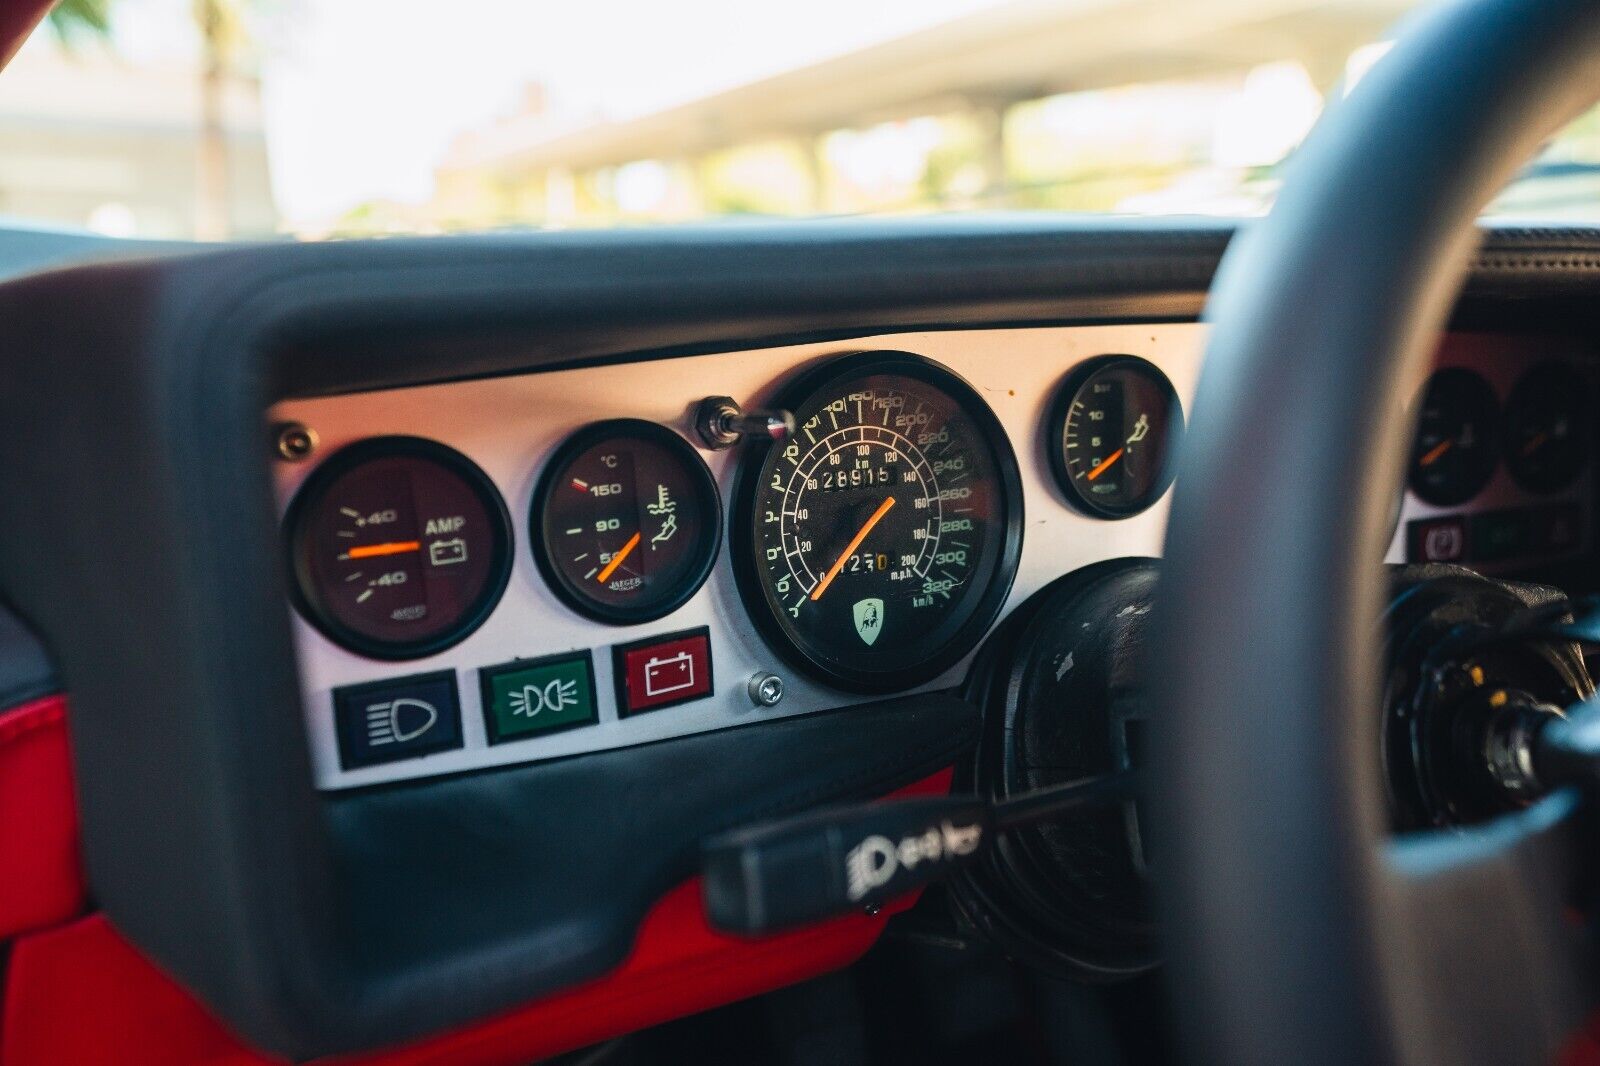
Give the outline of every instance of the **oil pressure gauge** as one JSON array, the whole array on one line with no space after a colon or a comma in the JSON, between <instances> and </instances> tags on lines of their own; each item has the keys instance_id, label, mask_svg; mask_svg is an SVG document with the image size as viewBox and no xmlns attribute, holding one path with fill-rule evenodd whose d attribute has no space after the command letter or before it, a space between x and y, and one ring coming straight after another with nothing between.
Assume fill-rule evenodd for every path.
<instances>
[{"instance_id":1,"label":"oil pressure gauge","mask_svg":"<svg viewBox=\"0 0 1600 1066\"><path fill-rule=\"evenodd\" d=\"M1048 430L1049 457L1056 480L1070 503L1093 516L1112 519L1127 518L1142 512L1159 500L1171 483L1173 475L1171 459L1183 429L1183 417L1176 393L1167 377L1150 362L1132 355L1109 355L1090 360L1069 375L1052 409Z\"/></svg>"},{"instance_id":2,"label":"oil pressure gauge","mask_svg":"<svg viewBox=\"0 0 1600 1066\"><path fill-rule=\"evenodd\" d=\"M713 567L721 537L721 502L715 483L705 464L682 437L662 425L635 419L618 419L592 424L571 437L549 461L534 495L530 521L536 562L553 590L572 609L595 620L620 625L648 622L676 610L698 591Z\"/></svg>"},{"instance_id":3,"label":"oil pressure gauge","mask_svg":"<svg viewBox=\"0 0 1600 1066\"><path fill-rule=\"evenodd\" d=\"M413 437L384 437L361 442L339 451L314 472L292 502L286 519L295 599L303 615L331 640L357 653L380 659L407 659L432 654L461 641L485 620L507 585L511 562L509 518L500 496L485 474L463 455L437 443Z\"/></svg>"}]
</instances>

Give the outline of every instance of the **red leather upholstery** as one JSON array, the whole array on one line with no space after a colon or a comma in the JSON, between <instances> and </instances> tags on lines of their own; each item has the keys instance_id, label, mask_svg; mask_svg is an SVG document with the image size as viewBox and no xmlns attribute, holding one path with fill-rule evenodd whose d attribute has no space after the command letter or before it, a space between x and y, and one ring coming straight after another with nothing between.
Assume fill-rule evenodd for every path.
<instances>
[{"instance_id":1,"label":"red leather upholstery","mask_svg":"<svg viewBox=\"0 0 1600 1066\"><path fill-rule=\"evenodd\" d=\"M24 932L60 923L81 913L84 907L84 880L77 842L78 823L72 789L69 751L65 726L65 699L55 695L10 710L0 717L0 942Z\"/></svg>"},{"instance_id":2,"label":"red leather upholstery","mask_svg":"<svg viewBox=\"0 0 1600 1066\"><path fill-rule=\"evenodd\" d=\"M490 1021L411 1046L337 1061L348 1066L515 1066L796 981L847 964L872 945L886 917L859 916L757 942L740 942L713 932L704 923L697 884L689 882L666 896L645 921L633 954L618 970L602 979ZM0 1064L15 1066L73 1063L77 1066L261 1066L279 1061L248 1051L183 990L139 956L102 915L92 915L65 926L22 938L12 952L0 1021Z\"/></svg>"},{"instance_id":3,"label":"red leather upholstery","mask_svg":"<svg viewBox=\"0 0 1600 1066\"><path fill-rule=\"evenodd\" d=\"M1562 1050L1558 1060L1558 1066L1600 1066L1600 1014L1593 1015L1586 1025L1570 1038Z\"/></svg>"},{"instance_id":4,"label":"red leather upholstery","mask_svg":"<svg viewBox=\"0 0 1600 1066\"><path fill-rule=\"evenodd\" d=\"M248 1050L187 993L138 954L100 914L83 915L85 895L70 774L64 699L55 697L9 712L0 720L0 930L0 940L12 939L0 1004L0 1066L158 1066L260 1066L277 1061ZM716 933L705 922L696 881L669 892L646 916L629 959L610 975L489 1021L403 1048L338 1061L345 1066L514 1066L754 994L847 965L872 945L890 914L910 904L909 899L875 917L856 915L770 938L744 941ZM948 792L951 775L948 769L901 791L905 794Z\"/></svg>"}]
</instances>

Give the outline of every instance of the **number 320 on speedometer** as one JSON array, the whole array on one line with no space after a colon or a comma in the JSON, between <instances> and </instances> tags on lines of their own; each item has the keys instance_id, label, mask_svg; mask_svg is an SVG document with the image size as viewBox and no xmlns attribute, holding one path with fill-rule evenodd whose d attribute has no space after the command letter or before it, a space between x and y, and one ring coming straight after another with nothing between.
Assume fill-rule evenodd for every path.
<instances>
[{"instance_id":1,"label":"number 320 on speedometer","mask_svg":"<svg viewBox=\"0 0 1600 1066\"><path fill-rule=\"evenodd\" d=\"M860 691L886 691L915 684L942 672L972 648L995 618L1011 585L1020 546L1021 502L1015 460L1000 425L980 397L954 374L933 362L906 353L878 352L836 359L798 381L777 402L794 413L797 429L789 440L746 457L735 492L742 513L733 530L741 591L764 636L794 665L837 686Z\"/></svg>"}]
</instances>

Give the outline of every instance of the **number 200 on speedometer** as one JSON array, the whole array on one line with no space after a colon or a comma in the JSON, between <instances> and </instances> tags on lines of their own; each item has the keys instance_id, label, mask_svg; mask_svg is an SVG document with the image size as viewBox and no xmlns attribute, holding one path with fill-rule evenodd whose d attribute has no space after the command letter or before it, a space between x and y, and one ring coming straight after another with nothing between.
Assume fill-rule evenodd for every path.
<instances>
[{"instance_id":1,"label":"number 200 on speedometer","mask_svg":"<svg viewBox=\"0 0 1600 1066\"><path fill-rule=\"evenodd\" d=\"M1014 455L995 416L976 393L948 369L909 353L879 352L843 357L807 374L777 400L795 415L796 431L789 439L746 457L735 492L741 511L733 530L741 592L762 633L789 662L838 687L863 691L887 691L913 685L943 671L971 649L995 618L1009 590L1020 548L1021 497Z\"/></svg>"}]
</instances>

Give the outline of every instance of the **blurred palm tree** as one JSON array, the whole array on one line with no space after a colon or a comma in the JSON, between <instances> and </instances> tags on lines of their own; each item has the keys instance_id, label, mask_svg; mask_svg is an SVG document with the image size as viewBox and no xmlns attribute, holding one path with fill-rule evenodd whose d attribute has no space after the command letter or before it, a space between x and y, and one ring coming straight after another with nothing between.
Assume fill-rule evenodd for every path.
<instances>
[{"instance_id":1,"label":"blurred palm tree","mask_svg":"<svg viewBox=\"0 0 1600 1066\"><path fill-rule=\"evenodd\" d=\"M241 11L242 0L193 0L193 16L201 36L202 64L200 85L201 127L199 133L199 163L196 211L196 238L203 240L224 240L230 233L228 154L224 118L224 95L244 38Z\"/></svg>"},{"instance_id":2,"label":"blurred palm tree","mask_svg":"<svg viewBox=\"0 0 1600 1066\"><path fill-rule=\"evenodd\" d=\"M245 0L192 0L192 13L201 41L201 64L199 90L200 128L198 133L197 190L195 209L195 236L202 240L226 239L230 231L228 155L224 117L224 94L244 40L242 9ZM113 0L59 0L49 13L49 23L59 39L69 46L83 36L106 39L110 36L109 8Z\"/></svg>"},{"instance_id":3,"label":"blurred palm tree","mask_svg":"<svg viewBox=\"0 0 1600 1066\"><path fill-rule=\"evenodd\" d=\"M60 40L69 44L81 36L104 38L110 33L109 12L109 0L59 0L48 13L49 24Z\"/></svg>"}]
</instances>

